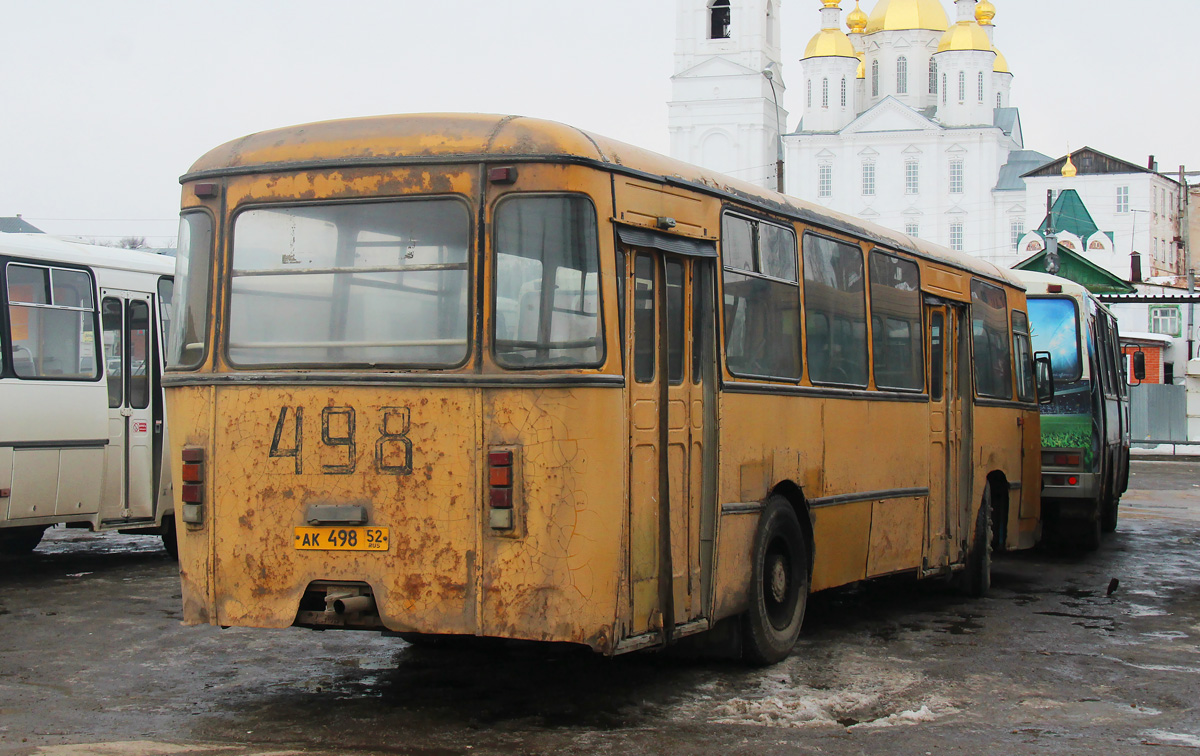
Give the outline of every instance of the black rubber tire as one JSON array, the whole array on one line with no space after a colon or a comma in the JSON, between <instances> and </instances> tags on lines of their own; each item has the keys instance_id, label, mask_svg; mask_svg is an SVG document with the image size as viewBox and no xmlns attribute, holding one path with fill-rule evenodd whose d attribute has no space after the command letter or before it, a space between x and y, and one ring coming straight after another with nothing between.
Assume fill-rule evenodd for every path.
<instances>
[{"instance_id":1,"label":"black rubber tire","mask_svg":"<svg viewBox=\"0 0 1200 756\"><path fill-rule=\"evenodd\" d=\"M958 582L960 590L967 595L976 598L985 596L991 587L992 541L992 500L990 483L985 485L974 535L964 570L958 574Z\"/></svg>"},{"instance_id":2,"label":"black rubber tire","mask_svg":"<svg viewBox=\"0 0 1200 756\"><path fill-rule=\"evenodd\" d=\"M48 526L28 526L14 528L0 529L0 554L15 555L21 555L30 553L39 545Z\"/></svg>"},{"instance_id":3,"label":"black rubber tire","mask_svg":"<svg viewBox=\"0 0 1200 756\"><path fill-rule=\"evenodd\" d=\"M767 501L755 535L750 590L750 607L744 616L742 654L744 661L756 665L770 665L785 659L793 649L803 622L810 585L810 561L809 546L794 509L783 496L772 496Z\"/></svg>"},{"instance_id":4,"label":"black rubber tire","mask_svg":"<svg viewBox=\"0 0 1200 756\"><path fill-rule=\"evenodd\" d=\"M1119 516L1119 506L1120 500L1118 496L1110 494L1106 497L1101 511L1100 526L1102 533L1112 533L1117 529Z\"/></svg>"},{"instance_id":5,"label":"black rubber tire","mask_svg":"<svg viewBox=\"0 0 1200 756\"><path fill-rule=\"evenodd\" d=\"M168 517L163 519L161 537L164 550L173 558L178 559L178 551L177 534L173 517Z\"/></svg>"}]
</instances>

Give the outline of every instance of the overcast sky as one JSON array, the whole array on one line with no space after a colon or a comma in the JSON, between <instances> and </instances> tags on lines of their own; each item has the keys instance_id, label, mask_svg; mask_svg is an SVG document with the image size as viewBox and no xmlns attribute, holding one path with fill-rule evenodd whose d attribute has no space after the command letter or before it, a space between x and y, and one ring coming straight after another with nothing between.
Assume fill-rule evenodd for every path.
<instances>
[{"instance_id":1,"label":"overcast sky","mask_svg":"<svg viewBox=\"0 0 1200 756\"><path fill-rule=\"evenodd\" d=\"M513 113L559 120L658 151L668 150L666 111L673 65L676 0L286 0L77 0L0 0L0 216L20 214L48 232L111 239L137 234L161 245L175 235L180 174L211 147L251 132L309 121L384 113L451 111ZM1153 152L1165 172L1183 163L1200 170L1197 39L1200 28L1200 0L996 0L996 42L1015 74L1012 102L1021 109L1027 147L1055 156L1086 145L1142 165ZM819 0L783 0L783 32L790 131L802 116L800 54L819 26ZM868 13L876 0L863 0Z\"/></svg>"}]
</instances>

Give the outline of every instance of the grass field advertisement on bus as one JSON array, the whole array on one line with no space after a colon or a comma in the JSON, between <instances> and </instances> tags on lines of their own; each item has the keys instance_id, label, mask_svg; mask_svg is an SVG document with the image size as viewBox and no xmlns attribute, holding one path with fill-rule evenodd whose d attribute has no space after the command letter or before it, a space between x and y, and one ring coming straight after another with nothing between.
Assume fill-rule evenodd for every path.
<instances>
[{"instance_id":1,"label":"grass field advertisement on bus","mask_svg":"<svg viewBox=\"0 0 1200 756\"><path fill-rule=\"evenodd\" d=\"M1051 404L1042 407L1042 441L1044 449L1081 449L1087 466L1094 462L1098 442L1094 430L1092 401L1089 381L1084 379L1079 317L1075 300L1066 297L1032 298L1028 300L1033 346L1036 352L1047 352L1051 355L1055 385L1055 395Z\"/></svg>"}]
</instances>

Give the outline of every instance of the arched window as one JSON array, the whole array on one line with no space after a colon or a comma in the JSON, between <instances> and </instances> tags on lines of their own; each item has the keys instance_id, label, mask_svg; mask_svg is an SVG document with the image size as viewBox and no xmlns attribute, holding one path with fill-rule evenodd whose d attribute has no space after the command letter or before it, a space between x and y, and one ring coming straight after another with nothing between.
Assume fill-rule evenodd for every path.
<instances>
[{"instance_id":1,"label":"arched window","mask_svg":"<svg viewBox=\"0 0 1200 756\"><path fill-rule=\"evenodd\" d=\"M996 96L996 108L999 109L1003 107L1002 102L1002 93L998 92Z\"/></svg>"},{"instance_id":2,"label":"arched window","mask_svg":"<svg viewBox=\"0 0 1200 756\"><path fill-rule=\"evenodd\" d=\"M841 82L841 105L844 109L847 105L847 96L848 84L847 80L844 76Z\"/></svg>"},{"instance_id":3,"label":"arched window","mask_svg":"<svg viewBox=\"0 0 1200 756\"><path fill-rule=\"evenodd\" d=\"M908 90L908 66L906 56L900 56L897 61L896 76L896 90L897 94L906 94Z\"/></svg>"},{"instance_id":4,"label":"arched window","mask_svg":"<svg viewBox=\"0 0 1200 756\"><path fill-rule=\"evenodd\" d=\"M767 42L770 47L776 47L776 31L774 21L774 2L768 2L766 9Z\"/></svg>"},{"instance_id":5,"label":"arched window","mask_svg":"<svg viewBox=\"0 0 1200 756\"><path fill-rule=\"evenodd\" d=\"M872 70L872 97L879 97L879 85L880 65L878 59L873 61Z\"/></svg>"},{"instance_id":6,"label":"arched window","mask_svg":"<svg viewBox=\"0 0 1200 756\"><path fill-rule=\"evenodd\" d=\"M943 105L947 104L947 92L948 90L947 75L943 73L942 78L942 103Z\"/></svg>"},{"instance_id":7,"label":"arched window","mask_svg":"<svg viewBox=\"0 0 1200 756\"><path fill-rule=\"evenodd\" d=\"M729 0L713 0L710 6L710 39L730 39L731 13Z\"/></svg>"},{"instance_id":8,"label":"arched window","mask_svg":"<svg viewBox=\"0 0 1200 756\"><path fill-rule=\"evenodd\" d=\"M929 79L928 90L929 94L936 95L937 93L937 78L938 80L937 64L935 60L931 59L929 67Z\"/></svg>"},{"instance_id":9,"label":"arched window","mask_svg":"<svg viewBox=\"0 0 1200 756\"><path fill-rule=\"evenodd\" d=\"M965 102L965 93L966 79L964 71L960 71L959 74L958 99L960 103Z\"/></svg>"},{"instance_id":10,"label":"arched window","mask_svg":"<svg viewBox=\"0 0 1200 756\"><path fill-rule=\"evenodd\" d=\"M822 108L828 109L829 105L829 83L828 78L824 78L822 85Z\"/></svg>"},{"instance_id":11,"label":"arched window","mask_svg":"<svg viewBox=\"0 0 1200 756\"><path fill-rule=\"evenodd\" d=\"M985 100L985 94L984 75L981 71L978 75L978 102L982 104Z\"/></svg>"},{"instance_id":12,"label":"arched window","mask_svg":"<svg viewBox=\"0 0 1200 756\"><path fill-rule=\"evenodd\" d=\"M811 109L812 105L812 83L811 79L806 82L806 107Z\"/></svg>"}]
</instances>

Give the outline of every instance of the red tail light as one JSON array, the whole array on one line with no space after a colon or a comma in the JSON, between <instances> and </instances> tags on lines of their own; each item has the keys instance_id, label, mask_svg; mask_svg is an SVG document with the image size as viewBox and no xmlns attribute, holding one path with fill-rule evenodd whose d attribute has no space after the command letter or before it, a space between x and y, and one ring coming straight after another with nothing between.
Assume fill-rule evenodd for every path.
<instances>
[{"instance_id":1,"label":"red tail light","mask_svg":"<svg viewBox=\"0 0 1200 756\"><path fill-rule=\"evenodd\" d=\"M203 511L204 485L204 449L195 447L189 447L182 450L182 466L181 475L183 482L180 494L182 509L180 516L183 522L191 524L202 524L204 520Z\"/></svg>"},{"instance_id":2,"label":"red tail light","mask_svg":"<svg viewBox=\"0 0 1200 756\"><path fill-rule=\"evenodd\" d=\"M513 510L514 466L514 455L512 450L497 450L488 452L488 481L489 487L487 501L489 508L489 526L496 530L510 530L514 527Z\"/></svg>"}]
</instances>

